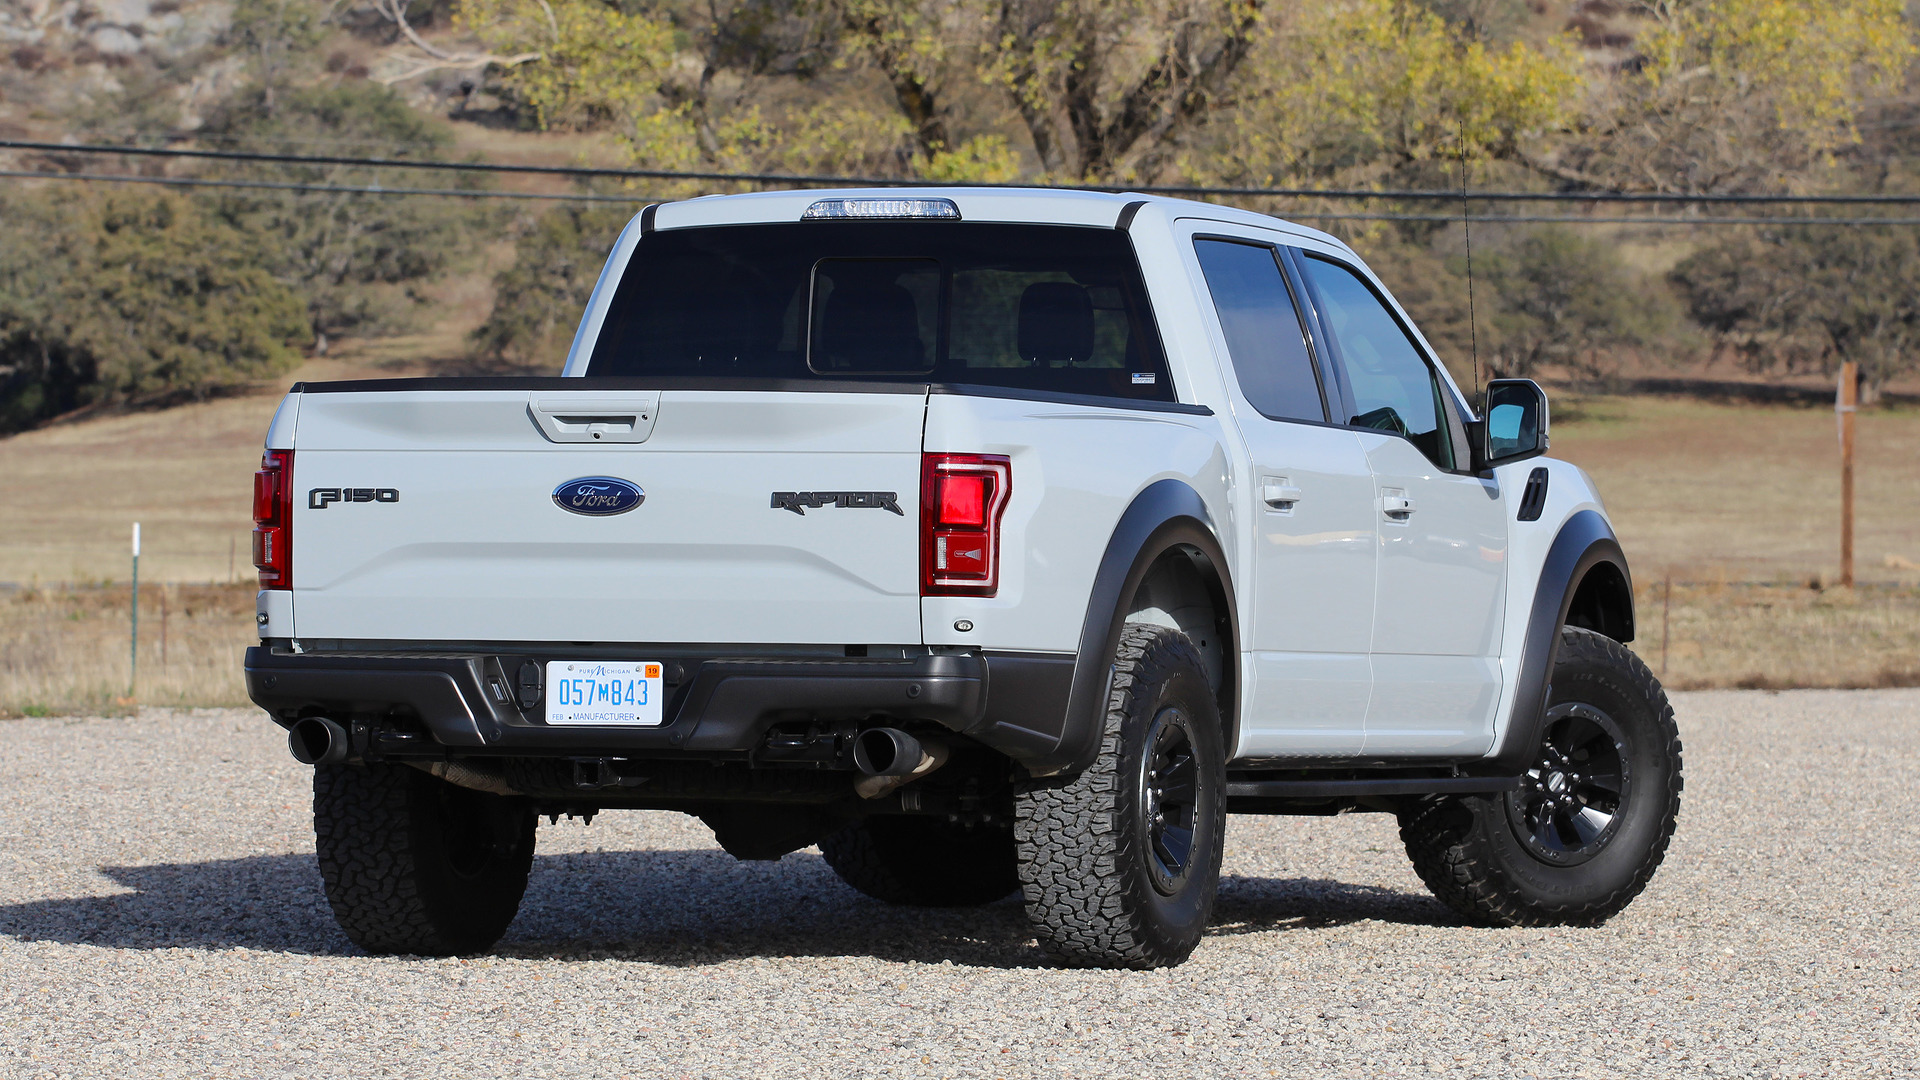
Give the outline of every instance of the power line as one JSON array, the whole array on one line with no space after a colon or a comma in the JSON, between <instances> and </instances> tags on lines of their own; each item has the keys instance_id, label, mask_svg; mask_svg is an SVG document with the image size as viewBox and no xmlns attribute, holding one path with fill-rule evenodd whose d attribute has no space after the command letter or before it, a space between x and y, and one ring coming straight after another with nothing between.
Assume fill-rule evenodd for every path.
<instances>
[{"instance_id":1,"label":"power line","mask_svg":"<svg viewBox=\"0 0 1920 1080\"><path fill-rule=\"evenodd\" d=\"M1920 217L1882 217L1846 218L1767 216L1727 217L1600 217L1569 215L1509 215L1391 214L1289 212L1280 216L1290 220L1333 220L1431 222L1450 223L1464 221L1475 223L1552 223L1606 225L1624 224L1673 226L1720 225L1848 226L1920 226Z\"/></svg>"},{"instance_id":2,"label":"power line","mask_svg":"<svg viewBox=\"0 0 1920 1080\"><path fill-rule=\"evenodd\" d=\"M1461 202L1563 202L1572 203L1854 205L1920 205L1920 195L1821 195L1817 196L1587 192L1442 191L1438 190L1291 189L1240 187L1158 186L1097 188L1090 189L1173 195L1224 195L1249 197L1359 199Z\"/></svg>"},{"instance_id":3,"label":"power line","mask_svg":"<svg viewBox=\"0 0 1920 1080\"><path fill-rule=\"evenodd\" d=\"M303 165L325 165L574 177L790 184L800 186L929 186L925 179L771 173L739 173L501 164L490 162L440 162L400 158L375 158L67 143L0 139L0 149L31 150L53 153L123 155ZM1066 190L1119 191L1172 195L1470 202L1560 202L1583 203L1841 205L1920 205L1920 194L1791 195L1693 194L1607 192L1555 192L1329 189L1186 185L1135 186L1054 184L1045 186ZM937 186L990 186L952 183Z\"/></svg>"},{"instance_id":4,"label":"power line","mask_svg":"<svg viewBox=\"0 0 1920 1080\"><path fill-rule=\"evenodd\" d=\"M0 140L0 149L34 150L57 153L98 154L304 165L322 165L557 176L646 179L697 179L714 180L735 179L752 182L799 181L807 178L715 173L694 173L567 166L516 165L485 162L442 162L400 158L373 158L327 155L310 155L89 144L71 145L34 141ZM882 181L861 181L878 185ZM820 178L823 182L838 178Z\"/></svg>"},{"instance_id":5,"label":"power line","mask_svg":"<svg viewBox=\"0 0 1920 1080\"><path fill-rule=\"evenodd\" d=\"M386 197L420 196L481 199L506 199L627 204L633 205L656 201L653 197L636 195L558 194L465 189L336 185L313 183L186 177L162 177L116 174L68 173L0 170L0 178L139 184L170 186L277 190ZM1289 219L1314 221L1457 222L1496 224L1554 223L1594 225L1714 226L1725 225L1838 226L1920 226L1920 218L1904 217L1839 218L1772 216L1724 217L1600 217L1569 215L1474 215L1390 213L1323 213L1310 211L1285 214Z\"/></svg>"},{"instance_id":6,"label":"power line","mask_svg":"<svg viewBox=\"0 0 1920 1080\"><path fill-rule=\"evenodd\" d=\"M0 170L0 177L44 180L147 184L168 186L258 189L379 196L420 196L599 202L637 204L655 200L643 196L533 193L484 190L332 185L292 182L233 180L208 178L157 177L116 174L56 173L10 170Z\"/></svg>"}]
</instances>

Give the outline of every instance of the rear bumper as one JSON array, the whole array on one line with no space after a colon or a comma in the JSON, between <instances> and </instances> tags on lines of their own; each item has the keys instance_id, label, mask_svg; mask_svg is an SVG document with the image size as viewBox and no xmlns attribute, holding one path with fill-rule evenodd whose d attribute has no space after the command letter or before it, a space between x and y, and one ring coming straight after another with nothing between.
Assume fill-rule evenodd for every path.
<instances>
[{"instance_id":1,"label":"rear bumper","mask_svg":"<svg viewBox=\"0 0 1920 1080\"><path fill-rule=\"evenodd\" d=\"M418 719L437 746L419 748L434 753L748 757L765 742L769 729L783 721L848 720L930 721L1024 762L1045 761L1058 754L1074 660L1072 656L991 653L925 654L898 659L811 657L708 657L668 661L666 723L652 728L548 727L540 697L521 698L515 676L527 662L543 667L546 656L512 653L421 652L299 653L254 646L245 655L248 696L285 726L303 714L378 719L396 716Z\"/></svg>"}]
</instances>

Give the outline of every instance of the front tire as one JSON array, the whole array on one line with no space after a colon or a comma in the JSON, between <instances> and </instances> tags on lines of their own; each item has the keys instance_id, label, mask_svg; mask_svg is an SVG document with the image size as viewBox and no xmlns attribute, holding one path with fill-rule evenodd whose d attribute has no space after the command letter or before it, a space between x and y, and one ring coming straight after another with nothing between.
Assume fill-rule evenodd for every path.
<instances>
[{"instance_id":1,"label":"front tire","mask_svg":"<svg viewBox=\"0 0 1920 1080\"><path fill-rule=\"evenodd\" d=\"M1042 947L1054 958L1070 966L1146 969L1177 965L1193 953L1209 921L1217 890L1225 823L1223 736L1217 702L1198 651L1184 634L1158 626L1130 623L1124 628L1116 654L1099 756L1091 768L1069 780L1036 780L1017 788L1015 830L1026 911Z\"/></svg>"},{"instance_id":2,"label":"front tire","mask_svg":"<svg viewBox=\"0 0 1920 1080\"><path fill-rule=\"evenodd\" d=\"M317 765L314 778L314 810L317 856L328 901L340 926L355 944L374 954L455 955L482 952L499 939L515 915L530 875L537 819L525 800L463 789L406 765Z\"/></svg>"},{"instance_id":3,"label":"front tire","mask_svg":"<svg viewBox=\"0 0 1920 1080\"><path fill-rule=\"evenodd\" d=\"M1505 794L1434 799L1401 810L1401 835L1416 871L1436 897L1474 924L1491 926L1598 925L1620 911L1643 890L1664 857L1676 824L1682 786L1681 745L1670 705L1657 679L1625 646L1593 631L1569 626L1561 631L1542 743L1520 789Z\"/></svg>"},{"instance_id":4,"label":"front tire","mask_svg":"<svg viewBox=\"0 0 1920 1080\"><path fill-rule=\"evenodd\" d=\"M965 827L929 816L872 816L854 823L819 842L823 857L842 881L864 894L890 904L926 907L964 907L988 904L1004 898L1020 887L1013 838L1004 826Z\"/></svg>"}]
</instances>

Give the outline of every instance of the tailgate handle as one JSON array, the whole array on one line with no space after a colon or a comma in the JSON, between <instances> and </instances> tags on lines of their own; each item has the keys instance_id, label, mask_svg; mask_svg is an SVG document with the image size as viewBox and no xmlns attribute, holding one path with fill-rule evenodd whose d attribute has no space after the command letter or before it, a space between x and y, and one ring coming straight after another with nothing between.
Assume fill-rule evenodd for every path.
<instances>
[{"instance_id":1,"label":"tailgate handle","mask_svg":"<svg viewBox=\"0 0 1920 1080\"><path fill-rule=\"evenodd\" d=\"M659 395L653 394L639 397L599 398L583 395L551 400L533 399L529 407L531 417L547 438L556 443L642 443L650 436L658 411Z\"/></svg>"}]
</instances>

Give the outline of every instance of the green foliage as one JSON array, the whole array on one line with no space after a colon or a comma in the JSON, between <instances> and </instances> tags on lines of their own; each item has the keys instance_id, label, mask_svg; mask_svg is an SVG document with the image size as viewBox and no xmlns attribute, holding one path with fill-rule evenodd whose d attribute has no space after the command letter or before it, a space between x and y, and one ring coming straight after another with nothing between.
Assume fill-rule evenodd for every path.
<instances>
[{"instance_id":1,"label":"green foliage","mask_svg":"<svg viewBox=\"0 0 1920 1080\"><path fill-rule=\"evenodd\" d=\"M347 332L383 333L405 326L406 313L420 302L418 287L442 273L466 246L484 212L455 199L387 197L357 193L245 190L218 195L220 214L255 238L275 276L305 296L315 337ZM286 91L270 109L263 94L244 96L208 123L207 132L246 149L309 155L349 147L354 153L432 161L443 160L452 139L443 125L414 110L393 90L364 81ZM261 166L245 170L222 164L217 175L340 187L405 186L461 190L479 185L471 174L419 171L397 178L391 171L341 166Z\"/></svg>"},{"instance_id":2,"label":"green foliage","mask_svg":"<svg viewBox=\"0 0 1920 1080\"><path fill-rule=\"evenodd\" d=\"M936 148L930 158L919 171L921 176L934 183L1009 183L1017 181L1021 174L1019 157L1005 136L996 134L983 134L971 137L951 151Z\"/></svg>"},{"instance_id":3,"label":"green foliage","mask_svg":"<svg viewBox=\"0 0 1920 1080\"><path fill-rule=\"evenodd\" d=\"M1526 0L1417 0L1421 5L1455 26L1468 38L1479 40L1508 40L1518 35L1528 20L1530 9Z\"/></svg>"},{"instance_id":4,"label":"green foliage","mask_svg":"<svg viewBox=\"0 0 1920 1080\"><path fill-rule=\"evenodd\" d=\"M204 396L214 390L284 371L299 358L292 343L305 335L300 303L263 265L259 243L191 201L169 195L64 191L8 198L0 208L0 431L11 431L80 406L135 397Z\"/></svg>"},{"instance_id":5,"label":"green foliage","mask_svg":"<svg viewBox=\"0 0 1920 1080\"><path fill-rule=\"evenodd\" d=\"M246 58L260 89L266 108L271 111L278 96L301 70L311 64L312 54L323 38L325 6L312 0L235 0L227 37L232 46Z\"/></svg>"},{"instance_id":6,"label":"green foliage","mask_svg":"<svg viewBox=\"0 0 1920 1080\"><path fill-rule=\"evenodd\" d=\"M1068 180L1453 187L1464 164L1479 183L1670 190L1855 190L1873 183L1859 136L1863 109L1903 89L1917 48L1903 0L1636 0L1580 9L1603 24L1608 44L1587 52L1561 30L1567 8L1513 0L526 0L416 0L409 18L431 41L394 34L386 64L417 49L415 74L477 72L534 127L603 132L642 167L817 172L962 181ZM144 290L174 288L160 259L124 255L118 294L86 274L86 302L70 301L53 268L108 265L82 238L217 234L233 274L267 273L276 281L248 295L305 304L303 340L398 331L418 321L423 286L456 269L477 238L500 234L500 204L252 189L176 204L193 224L113 226L46 199L6 218L0 342L9 425L102 399L211 385L177 347L121 349L68 312L124 309ZM1668 285L1642 279L1588 231L1492 229L1476 234L1477 325L1469 325L1457 227L1368 230L1361 246L1458 371L1476 334L1486 367L1600 373L1612 356L1683 338ZM245 83L200 129L212 146L446 160L449 129L397 93L318 63L356 16L327 0L238 0L222 43L159 66L117 68L118 93L95 93L83 126L108 138L150 138L180 121L183 82L225 51L244 63ZM1735 237L1687 233L1710 244L1674 276L1693 316L1758 369L1810 369L1859 358L1874 381L1909 368L1908 253L1894 233L1835 229ZM556 365L625 211L560 209L540 218L520 240L519 262L496 278L498 303L476 341L494 361L550 371ZM463 188L478 182L467 174L222 163L168 166L177 172L336 186ZM208 368L234 378L267 350L212 332ZM650 195L698 195L713 183L651 184ZM183 340L161 317L152 342Z\"/></svg>"},{"instance_id":7,"label":"green foliage","mask_svg":"<svg viewBox=\"0 0 1920 1080\"><path fill-rule=\"evenodd\" d=\"M463 0L459 22L489 49L503 93L529 110L540 128L608 129L623 143L632 161L646 168L852 172L898 175L924 163L956 179L1010 176L1003 143L990 137L951 145L923 69L939 63L945 51L914 4L898 0L812 0L796 5L718 4L701 13L689 5L618 5L589 0ZM878 71L897 91L892 101L833 93L837 84ZM814 83L798 95L778 92L794 79Z\"/></svg>"},{"instance_id":8,"label":"green foliage","mask_svg":"<svg viewBox=\"0 0 1920 1080\"><path fill-rule=\"evenodd\" d=\"M1485 377L1529 377L1550 366L1578 378L1603 379L1612 374L1625 352L1676 342L1681 336L1678 303L1662 282L1647 280L1624 265L1611 245L1557 226L1540 226L1508 231L1476 231L1472 262L1474 322L1470 323L1466 257L1456 238L1443 237L1434 245L1387 241L1367 246L1368 261L1464 385L1476 348Z\"/></svg>"},{"instance_id":9,"label":"green foliage","mask_svg":"<svg viewBox=\"0 0 1920 1080\"><path fill-rule=\"evenodd\" d=\"M1920 346L1920 232L1910 227L1804 227L1750 230L1724 237L1678 264L1672 275L1696 320L1757 372L1777 369L1831 372L1840 361L1858 362L1863 382L1874 394L1889 380L1916 367Z\"/></svg>"},{"instance_id":10,"label":"green foliage","mask_svg":"<svg viewBox=\"0 0 1920 1080\"><path fill-rule=\"evenodd\" d=\"M1527 161L1551 177L1580 185L1658 191L1744 191L1792 188L1829 166L1832 154L1856 141L1855 119L1869 101L1896 89L1916 56L1914 28L1899 0L1645 0L1634 63L1594 87L1579 121L1561 136L1528 149Z\"/></svg>"},{"instance_id":11,"label":"green foliage","mask_svg":"<svg viewBox=\"0 0 1920 1080\"><path fill-rule=\"evenodd\" d=\"M807 0L798 4L616 5L589 0L463 0L461 22L487 46L509 92L532 106L543 125L611 126L637 162L655 168L798 169L838 155L842 168L953 179L1008 179L1021 164L1011 141L1020 132L1046 175L1075 179L1154 176L1166 166L1180 137L1200 123L1246 55L1260 18L1259 0L1032 0L936 2L929 0ZM775 41L807 38L811 30L828 39L787 65L776 62ZM978 101L984 88L999 94L999 103Z\"/></svg>"},{"instance_id":12,"label":"green foliage","mask_svg":"<svg viewBox=\"0 0 1920 1080\"><path fill-rule=\"evenodd\" d=\"M488 45L503 80L546 124L611 125L639 162L659 167L794 168L845 151L844 164L941 177L997 175L976 150L1002 138L1026 175L1068 180L1288 182L1316 176L1365 183L1420 175L1423 161L1512 161L1563 183L1648 190L1716 190L1786 186L1818 172L1855 138L1855 118L1871 99L1895 89L1917 51L1902 0L1644 0L1612 6L1609 52L1584 55L1573 36L1541 36L1550 19L1522 0L1061 0L822 0L623 4L591 0L461 0L461 23Z\"/></svg>"},{"instance_id":13,"label":"green foliage","mask_svg":"<svg viewBox=\"0 0 1920 1080\"><path fill-rule=\"evenodd\" d=\"M1916 54L1913 28L1907 20L1903 0L1826 0L1812 5L1800 0L1669 0L1658 5L1660 24L1648 43L1645 78L1661 90L1708 74L1728 90L1761 97L1782 130L1809 140L1815 150L1830 149L1853 137L1853 119L1865 95L1892 89Z\"/></svg>"},{"instance_id":14,"label":"green foliage","mask_svg":"<svg viewBox=\"0 0 1920 1080\"><path fill-rule=\"evenodd\" d=\"M515 264L495 277L496 302L486 322L474 333L476 343L489 359L523 370L557 373L609 250L632 215L627 209L564 207L541 216L519 242Z\"/></svg>"},{"instance_id":15,"label":"green foliage","mask_svg":"<svg viewBox=\"0 0 1920 1080\"><path fill-rule=\"evenodd\" d=\"M1657 284L1641 281L1621 261L1610 243L1558 226L1542 226L1523 232L1515 241L1476 256L1474 266L1476 298L1485 297L1490 331L1483 343L1494 369L1504 376L1526 376L1554 363L1586 377L1604 377L1621 351L1644 347L1674 332L1678 311L1673 297Z\"/></svg>"},{"instance_id":16,"label":"green foliage","mask_svg":"<svg viewBox=\"0 0 1920 1080\"><path fill-rule=\"evenodd\" d=\"M1426 162L1512 158L1531 140L1570 121L1586 82L1581 63L1565 41L1555 38L1542 48L1515 41L1501 49L1470 38L1431 11L1406 0L1355 0L1303 6L1292 18L1270 24L1235 87L1237 107L1186 160L1186 171L1196 177L1266 184L1315 175L1365 182Z\"/></svg>"},{"instance_id":17,"label":"green foliage","mask_svg":"<svg viewBox=\"0 0 1920 1080\"><path fill-rule=\"evenodd\" d=\"M1069 181L1156 180L1169 167L1182 139L1202 125L1248 60L1261 35L1266 6L1260 0L1005 0L980 15L992 29L980 49L980 76L1003 90L1023 122L1045 174Z\"/></svg>"},{"instance_id":18,"label":"green foliage","mask_svg":"<svg viewBox=\"0 0 1920 1080\"><path fill-rule=\"evenodd\" d=\"M662 86L670 78L675 52L675 29L665 17L594 0L464 0L458 12L458 22L499 55L505 84L532 109L540 128L582 126L614 119L626 126L659 124L665 137L688 135L689 109L661 99Z\"/></svg>"}]
</instances>

